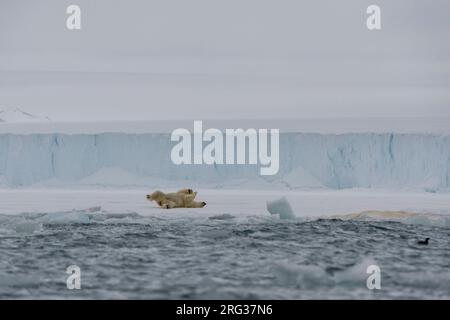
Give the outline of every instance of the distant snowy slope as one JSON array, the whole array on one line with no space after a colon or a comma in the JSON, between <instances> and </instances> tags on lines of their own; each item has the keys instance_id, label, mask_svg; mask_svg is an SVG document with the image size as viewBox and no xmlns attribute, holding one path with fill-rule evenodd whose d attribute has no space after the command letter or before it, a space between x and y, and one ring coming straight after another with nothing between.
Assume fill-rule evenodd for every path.
<instances>
[{"instance_id":1,"label":"distant snowy slope","mask_svg":"<svg viewBox=\"0 0 450 320\"><path fill-rule=\"evenodd\" d=\"M51 121L48 117L44 117L32 114L24 111L19 108L10 108L6 109L3 109L5 110L0 109L0 122L12 123L25 122L46 122Z\"/></svg>"}]
</instances>

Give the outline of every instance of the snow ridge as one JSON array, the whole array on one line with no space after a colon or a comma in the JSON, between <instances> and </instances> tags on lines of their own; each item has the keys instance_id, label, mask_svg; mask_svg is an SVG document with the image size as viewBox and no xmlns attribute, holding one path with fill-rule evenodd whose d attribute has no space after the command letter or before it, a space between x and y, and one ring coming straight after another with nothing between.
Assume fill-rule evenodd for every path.
<instances>
[{"instance_id":1,"label":"snow ridge","mask_svg":"<svg viewBox=\"0 0 450 320\"><path fill-rule=\"evenodd\" d=\"M24 111L19 108L15 107L17 108L9 108L4 110L0 109L0 122L8 122L6 123L12 122L16 123L17 122L33 122L52 121L49 119L51 118L38 116Z\"/></svg>"}]
</instances>

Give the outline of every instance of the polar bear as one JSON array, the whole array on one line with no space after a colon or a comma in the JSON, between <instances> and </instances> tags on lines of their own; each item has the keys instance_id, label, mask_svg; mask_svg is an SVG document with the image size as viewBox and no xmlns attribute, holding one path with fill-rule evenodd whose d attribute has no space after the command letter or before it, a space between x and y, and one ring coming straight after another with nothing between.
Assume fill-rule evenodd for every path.
<instances>
[{"instance_id":1,"label":"polar bear","mask_svg":"<svg viewBox=\"0 0 450 320\"><path fill-rule=\"evenodd\" d=\"M194 200L198 192L195 192L191 189L182 189L175 193L165 193L158 190L146 196L149 201L155 201L160 207L165 209L180 208L201 208L205 206L207 202L195 202Z\"/></svg>"}]
</instances>

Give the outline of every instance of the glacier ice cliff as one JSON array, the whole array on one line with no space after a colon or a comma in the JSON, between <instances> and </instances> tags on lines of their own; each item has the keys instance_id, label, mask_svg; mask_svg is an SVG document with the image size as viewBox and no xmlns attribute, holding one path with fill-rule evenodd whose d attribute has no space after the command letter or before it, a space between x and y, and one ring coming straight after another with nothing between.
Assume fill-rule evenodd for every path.
<instances>
[{"instance_id":1,"label":"glacier ice cliff","mask_svg":"<svg viewBox=\"0 0 450 320\"><path fill-rule=\"evenodd\" d=\"M174 165L170 158L171 150L175 143L170 141L170 134L146 133L137 134L123 133L101 133L94 134L0 134L0 185L8 187L19 187L37 185L72 185L77 184L121 187L126 186L147 186L160 185L164 182L189 181L193 186L224 187L255 187L264 186L270 188L330 188L334 189L355 188L417 188L432 191L449 189L450 180L450 136L433 134L365 133L332 134L298 133L281 133L280 138L280 168L277 175L260 177L258 165Z\"/></svg>"}]
</instances>

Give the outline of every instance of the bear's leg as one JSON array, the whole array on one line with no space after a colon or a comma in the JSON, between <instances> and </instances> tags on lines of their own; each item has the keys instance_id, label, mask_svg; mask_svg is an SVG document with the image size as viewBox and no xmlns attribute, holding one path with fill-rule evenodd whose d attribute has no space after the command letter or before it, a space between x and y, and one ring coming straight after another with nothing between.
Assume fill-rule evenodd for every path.
<instances>
[{"instance_id":1,"label":"bear's leg","mask_svg":"<svg viewBox=\"0 0 450 320\"><path fill-rule=\"evenodd\" d=\"M175 208L176 204L175 202L168 200L167 200L163 202L162 203L161 207L165 209L170 209Z\"/></svg>"},{"instance_id":2,"label":"bear's leg","mask_svg":"<svg viewBox=\"0 0 450 320\"><path fill-rule=\"evenodd\" d=\"M188 204L188 207L195 208L203 208L206 204L206 202L192 202Z\"/></svg>"}]
</instances>

